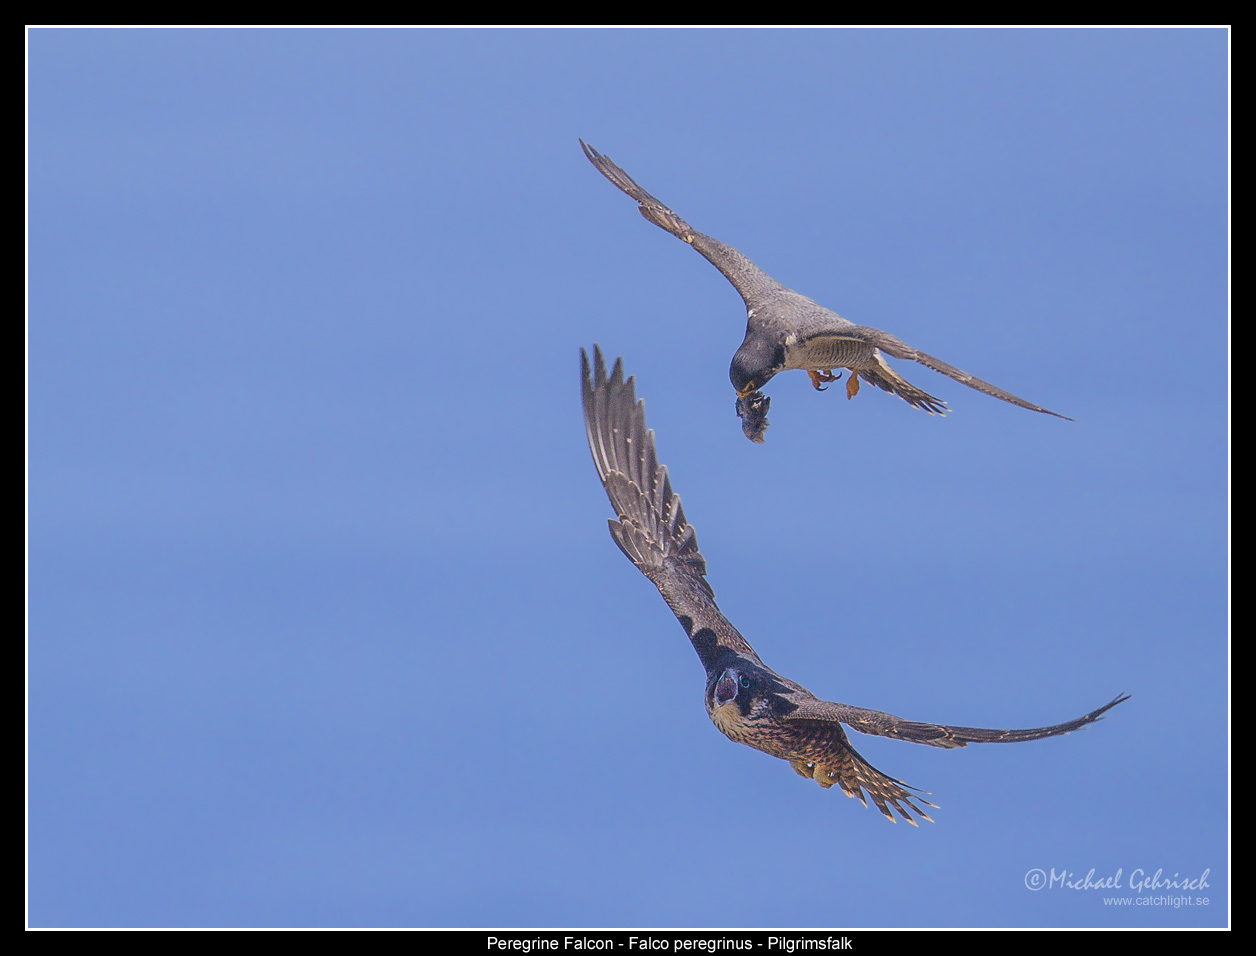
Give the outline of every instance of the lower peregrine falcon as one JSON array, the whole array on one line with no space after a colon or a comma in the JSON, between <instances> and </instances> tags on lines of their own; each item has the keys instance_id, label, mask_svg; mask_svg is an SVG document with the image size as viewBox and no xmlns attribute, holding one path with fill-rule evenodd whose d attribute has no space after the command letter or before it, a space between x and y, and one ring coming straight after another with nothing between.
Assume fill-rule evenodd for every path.
<instances>
[{"instance_id":1,"label":"lower peregrine falcon","mask_svg":"<svg viewBox=\"0 0 1256 956\"><path fill-rule=\"evenodd\" d=\"M914 826L913 814L931 820L920 805L935 807L914 788L877 770L851 746L842 724L858 732L952 749L978 742L1021 742L1065 734L1095 722L1129 695L1123 695L1079 718L1047 727L1005 730L952 726L904 720L890 714L819 699L803 686L772 671L719 609L706 578L706 563L665 468L657 459L653 432L647 429L643 402L636 399L634 378L624 379L621 359L608 374L600 348L595 346L592 372L585 352L581 349L581 383L586 434L596 468L617 517L609 522L610 534L623 553L656 586L686 632L706 671L705 703L710 718L726 737L788 761L796 772L826 788L836 786L867 805L867 796L894 823L896 813Z\"/></svg>"}]
</instances>

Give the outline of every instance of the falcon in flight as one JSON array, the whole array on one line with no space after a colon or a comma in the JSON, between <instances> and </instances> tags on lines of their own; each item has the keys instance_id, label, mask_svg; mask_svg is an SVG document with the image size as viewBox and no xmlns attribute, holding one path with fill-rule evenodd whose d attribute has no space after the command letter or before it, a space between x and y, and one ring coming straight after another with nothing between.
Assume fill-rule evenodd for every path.
<instances>
[{"instance_id":1,"label":"falcon in flight","mask_svg":"<svg viewBox=\"0 0 1256 956\"><path fill-rule=\"evenodd\" d=\"M969 742L1020 742L1066 734L1094 722L1129 696L1125 694L1074 720L1043 728L1003 730L951 726L904 720L890 714L819 699L803 687L771 670L718 608L706 576L705 560L664 467L657 459L653 432L646 429L644 402L636 400L634 379L624 380L621 359L608 376L601 350L595 346L592 374L586 352L581 351L583 409L587 435L594 462L617 518L609 521L610 534L623 553L657 587L691 641L706 671L705 699L707 712L718 729L731 739L788 761L796 772L826 788L837 785L849 796L859 798L867 807L867 796L892 823L896 813L915 827L912 814L931 819L919 804L936 808L914 788L877 770L852 747L842 724L859 732L945 748L965 747Z\"/></svg>"},{"instance_id":2,"label":"falcon in flight","mask_svg":"<svg viewBox=\"0 0 1256 956\"><path fill-rule=\"evenodd\" d=\"M860 379L900 397L914 407L945 416L947 403L908 383L890 367L881 354L912 360L981 392L1029 410L1072 420L1028 401L916 349L889 333L855 324L774 280L737 250L696 230L645 190L611 160L580 139L586 157L609 180L638 203L642 216L690 245L715 266L737 290L746 304L748 319L745 339L732 358L729 377L737 393L736 410L747 438L762 443L770 400L760 390L778 372L789 369L805 369L817 391L841 377L834 369L847 369L846 392L849 399L859 392Z\"/></svg>"}]
</instances>

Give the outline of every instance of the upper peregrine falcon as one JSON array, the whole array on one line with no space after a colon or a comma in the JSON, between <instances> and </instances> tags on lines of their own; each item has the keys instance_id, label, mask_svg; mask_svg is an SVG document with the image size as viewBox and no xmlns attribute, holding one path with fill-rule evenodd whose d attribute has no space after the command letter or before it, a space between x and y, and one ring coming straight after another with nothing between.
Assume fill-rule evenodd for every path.
<instances>
[{"instance_id":1,"label":"upper peregrine falcon","mask_svg":"<svg viewBox=\"0 0 1256 956\"><path fill-rule=\"evenodd\" d=\"M936 807L906 784L875 769L850 745L842 723L859 732L947 748L963 747L970 742L1020 742L1064 734L1094 722L1128 696L1122 695L1080 718L1048 727L1013 730L982 729L908 721L886 713L821 700L800 685L770 670L717 606L693 527L687 522L678 496L673 492L667 470L657 459L653 433L646 426L643 402L636 400L634 379L624 380L621 359L608 376L601 350L595 346L592 377L587 356L581 349L581 384L587 437L598 473L617 516L608 526L618 547L658 589L686 632L706 670L705 707L718 729L731 739L789 761L795 771L827 788L835 784L867 805L866 793L885 816L895 823L894 811L915 826L912 813L931 819L917 804Z\"/></svg>"},{"instance_id":2,"label":"upper peregrine falcon","mask_svg":"<svg viewBox=\"0 0 1256 956\"><path fill-rule=\"evenodd\" d=\"M645 218L693 246L731 282L746 303L748 319L745 338L732 359L729 376L737 393L736 410L747 438L762 443L770 399L759 391L776 373L788 369L806 369L816 390L841 376L832 372L837 368L850 370L845 389L850 399L858 392L860 378L926 411L946 415L946 403L907 382L888 365L880 353L918 362L981 392L1024 408L1071 420L1021 398L919 350L881 330L855 324L774 280L737 250L696 230L645 190L606 156L579 140L587 158L609 180L640 204L638 209Z\"/></svg>"}]
</instances>

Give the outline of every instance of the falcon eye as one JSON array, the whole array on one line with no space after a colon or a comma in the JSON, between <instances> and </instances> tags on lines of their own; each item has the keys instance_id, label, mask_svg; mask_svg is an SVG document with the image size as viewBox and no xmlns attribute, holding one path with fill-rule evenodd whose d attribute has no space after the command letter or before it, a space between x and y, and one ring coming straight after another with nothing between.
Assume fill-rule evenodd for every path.
<instances>
[{"instance_id":1,"label":"falcon eye","mask_svg":"<svg viewBox=\"0 0 1256 956\"><path fill-rule=\"evenodd\" d=\"M747 675L743 674L739 676L739 682L740 686L744 689L749 689L751 685L751 680Z\"/></svg>"}]
</instances>

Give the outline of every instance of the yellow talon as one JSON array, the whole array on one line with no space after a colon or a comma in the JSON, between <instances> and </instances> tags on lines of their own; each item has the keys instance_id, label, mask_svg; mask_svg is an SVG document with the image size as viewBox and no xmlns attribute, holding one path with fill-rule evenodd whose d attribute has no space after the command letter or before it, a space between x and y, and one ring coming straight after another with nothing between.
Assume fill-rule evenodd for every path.
<instances>
[{"instance_id":1,"label":"yellow talon","mask_svg":"<svg viewBox=\"0 0 1256 956\"><path fill-rule=\"evenodd\" d=\"M810 377L813 387L818 391L825 391L825 384L835 381L840 379L840 373L834 374L832 370L807 369L807 372Z\"/></svg>"}]
</instances>

